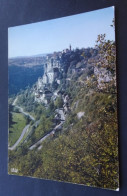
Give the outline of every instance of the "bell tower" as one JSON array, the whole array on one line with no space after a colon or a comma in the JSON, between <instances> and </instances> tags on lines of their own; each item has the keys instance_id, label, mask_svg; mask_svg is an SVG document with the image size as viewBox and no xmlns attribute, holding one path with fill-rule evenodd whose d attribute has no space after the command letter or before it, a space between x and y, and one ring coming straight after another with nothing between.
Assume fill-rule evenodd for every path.
<instances>
[{"instance_id":1,"label":"bell tower","mask_svg":"<svg viewBox=\"0 0 127 196\"><path fill-rule=\"evenodd\" d=\"M70 52L71 50L71 43L69 46Z\"/></svg>"}]
</instances>

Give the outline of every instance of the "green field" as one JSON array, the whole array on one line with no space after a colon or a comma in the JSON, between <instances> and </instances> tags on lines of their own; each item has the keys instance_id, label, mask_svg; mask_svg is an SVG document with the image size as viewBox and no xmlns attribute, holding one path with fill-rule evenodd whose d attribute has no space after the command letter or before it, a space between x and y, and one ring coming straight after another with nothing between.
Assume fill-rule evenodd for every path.
<instances>
[{"instance_id":1,"label":"green field","mask_svg":"<svg viewBox=\"0 0 127 196\"><path fill-rule=\"evenodd\" d=\"M17 141L21 134L23 129L26 125L26 121L24 115L20 113L18 113L12 112L12 124L10 124L9 129L9 145L10 147L15 144L16 140Z\"/></svg>"}]
</instances>

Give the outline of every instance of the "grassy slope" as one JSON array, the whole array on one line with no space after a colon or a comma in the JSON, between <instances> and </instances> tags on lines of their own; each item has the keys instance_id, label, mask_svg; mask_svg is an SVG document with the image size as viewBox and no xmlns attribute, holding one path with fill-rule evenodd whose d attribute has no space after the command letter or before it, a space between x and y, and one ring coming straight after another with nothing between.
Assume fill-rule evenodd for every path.
<instances>
[{"instance_id":1,"label":"grassy slope","mask_svg":"<svg viewBox=\"0 0 127 196\"><path fill-rule=\"evenodd\" d=\"M26 121L24 115L20 113L17 113L13 112L12 114L13 122L11 126L10 124L9 133L9 144L10 146L14 145L16 141L17 141L21 134L23 129L26 125Z\"/></svg>"}]
</instances>

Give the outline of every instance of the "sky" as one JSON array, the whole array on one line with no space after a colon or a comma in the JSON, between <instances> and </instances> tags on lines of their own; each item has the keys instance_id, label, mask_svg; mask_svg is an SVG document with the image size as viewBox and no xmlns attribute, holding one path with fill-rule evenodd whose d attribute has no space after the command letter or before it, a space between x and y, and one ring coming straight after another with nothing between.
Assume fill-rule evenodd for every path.
<instances>
[{"instance_id":1,"label":"sky","mask_svg":"<svg viewBox=\"0 0 127 196\"><path fill-rule=\"evenodd\" d=\"M29 56L41 54L52 53L56 51L61 51L64 49L69 48L70 43L73 49L77 48L81 48L94 47L98 36L100 34L106 33L106 38L110 40L114 40L115 36L114 29L110 26L114 17L114 7L110 7L108 8L102 9L95 11L88 12L84 13L51 20L45 21L24 25L13 27L8 28L8 56L9 58L21 56Z\"/></svg>"}]
</instances>

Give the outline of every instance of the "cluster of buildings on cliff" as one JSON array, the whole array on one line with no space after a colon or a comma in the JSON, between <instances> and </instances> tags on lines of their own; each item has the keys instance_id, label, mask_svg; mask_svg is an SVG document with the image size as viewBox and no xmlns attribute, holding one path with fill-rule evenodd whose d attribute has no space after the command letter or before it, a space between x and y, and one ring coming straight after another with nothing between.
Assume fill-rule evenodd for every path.
<instances>
[{"instance_id":1,"label":"cluster of buildings on cliff","mask_svg":"<svg viewBox=\"0 0 127 196\"><path fill-rule=\"evenodd\" d=\"M54 88L54 86L58 86L57 87L61 84L61 74L64 73L64 67L62 67L61 62L61 60L63 53L66 54L71 54L72 50L71 49L71 44L69 48L70 49L63 50L63 52L59 52L52 54L47 55L45 60L44 69L44 74L42 77L38 78L38 80L35 86L34 87L35 101L38 102L42 103L47 104L50 102L51 98L54 100L55 98L59 96L58 93L57 88ZM105 87L105 83L108 83L114 79L112 76L112 74L105 68L99 67L101 68L99 68L93 64L95 63L90 63L93 69L93 73L96 77L97 76L98 83L98 87L99 89L103 89ZM77 69L76 65L73 67L74 71L72 70L74 73L77 72L78 69L80 69L80 71L85 72L85 67L84 68L81 66ZM86 66L87 62L89 64L84 58L85 66ZM89 76L88 74L87 79L88 80L90 79L88 78L92 76L91 75ZM65 80L69 80L68 78Z\"/></svg>"},{"instance_id":2,"label":"cluster of buildings on cliff","mask_svg":"<svg viewBox=\"0 0 127 196\"><path fill-rule=\"evenodd\" d=\"M60 77L61 73L64 71L62 67L61 66L61 58L63 53L67 53L71 52L71 47L70 45L70 49L63 50L63 52L58 52L51 55L50 54L46 56L46 58L44 66L44 75L42 77L38 78L38 80L35 86L34 87L35 101L40 102L46 104L48 104L51 99L51 96L54 99L58 96L57 91L52 90L53 86L53 84L57 86L60 85L61 82Z\"/></svg>"},{"instance_id":3,"label":"cluster of buildings on cliff","mask_svg":"<svg viewBox=\"0 0 127 196\"><path fill-rule=\"evenodd\" d=\"M60 68L59 64L59 60L52 57L51 58L47 56L47 58L46 62L44 66L44 75L40 78L38 78L38 80L34 88L35 94L35 101L40 102L47 104L50 99L53 95L53 92L51 90L51 86L53 83L54 82L60 83L61 82L57 79L59 75Z\"/></svg>"}]
</instances>

